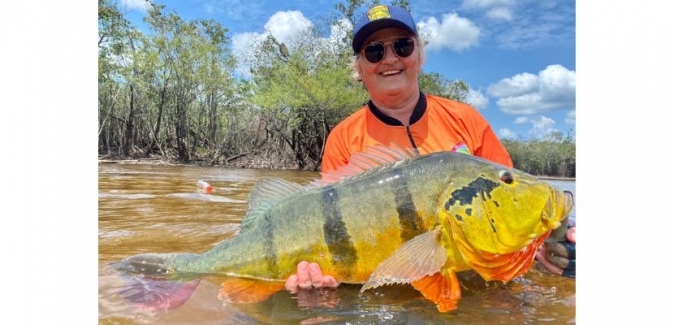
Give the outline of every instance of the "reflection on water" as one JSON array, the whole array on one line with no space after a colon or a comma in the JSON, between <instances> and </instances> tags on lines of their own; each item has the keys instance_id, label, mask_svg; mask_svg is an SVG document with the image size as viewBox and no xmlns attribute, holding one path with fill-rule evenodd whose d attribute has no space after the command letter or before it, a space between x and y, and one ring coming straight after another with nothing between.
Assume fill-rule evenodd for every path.
<instances>
[{"instance_id":1,"label":"reflection on water","mask_svg":"<svg viewBox=\"0 0 674 325\"><path fill-rule=\"evenodd\" d=\"M220 279L204 279L187 302L176 309L158 312L143 310L129 304L119 294L126 282L108 265L131 255L144 253L189 252L200 253L237 234L240 221L247 211L247 197L253 186L261 180L274 177L305 184L318 177L318 172L267 170L121 164L99 164L99 324L405 324L532 324L536 323L563 324L575 323L575 281L543 272L535 267L526 275L506 284L495 282L486 282L473 272L462 273L459 277L462 287L462 297L457 310L440 314L434 305L409 286L386 286L367 291L363 296L357 296L361 287L354 285L341 285L338 290L316 290L297 296L283 291L260 303L236 305L223 303L217 298ZM206 180L213 188L212 196L195 192L198 179ZM555 186L575 192L575 182L563 181L550 181Z\"/></svg>"}]
</instances>

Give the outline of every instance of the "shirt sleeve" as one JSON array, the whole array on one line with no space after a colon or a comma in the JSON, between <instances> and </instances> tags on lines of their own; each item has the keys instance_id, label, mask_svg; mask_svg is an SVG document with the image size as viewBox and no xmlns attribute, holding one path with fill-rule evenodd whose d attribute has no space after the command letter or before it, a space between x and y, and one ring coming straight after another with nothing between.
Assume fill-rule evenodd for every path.
<instances>
[{"instance_id":1,"label":"shirt sleeve","mask_svg":"<svg viewBox=\"0 0 674 325\"><path fill-rule=\"evenodd\" d=\"M329 134L327 139L321 164L321 173L324 175L329 173L347 164L349 157L349 151L345 144L346 142L340 137L343 137L342 133L335 127Z\"/></svg>"},{"instance_id":2,"label":"shirt sleeve","mask_svg":"<svg viewBox=\"0 0 674 325\"><path fill-rule=\"evenodd\" d=\"M475 123L477 133L476 136L478 141L475 146L475 150L474 155L484 158L489 160L512 168L513 164L512 160L508 152L484 117L475 110L474 109L475 114L472 118Z\"/></svg>"}]
</instances>

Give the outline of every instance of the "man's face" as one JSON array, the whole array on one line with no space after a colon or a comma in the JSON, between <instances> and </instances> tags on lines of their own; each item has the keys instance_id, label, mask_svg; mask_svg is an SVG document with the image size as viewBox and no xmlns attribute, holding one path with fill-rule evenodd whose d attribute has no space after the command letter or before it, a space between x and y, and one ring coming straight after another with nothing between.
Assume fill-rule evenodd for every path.
<instances>
[{"instance_id":1,"label":"man's face","mask_svg":"<svg viewBox=\"0 0 674 325\"><path fill-rule=\"evenodd\" d=\"M373 63L369 62L365 57L363 51L359 52L358 62L356 68L370 95L376 101L380 96L382 102L386 96L397 96L414 93L418 92L418 76L420 69L419 61L420 55L416 38L406 31L398 28L387 28L378 31L369 36L363 44L363 49L369 44L376 41L384 43L385 51L383 58L379 62ZM414 50L412 54L407 57L400 57L393 52L393 42L400 37L408 37L413 39L414 43Z\"/></svg>"}]
</instances>

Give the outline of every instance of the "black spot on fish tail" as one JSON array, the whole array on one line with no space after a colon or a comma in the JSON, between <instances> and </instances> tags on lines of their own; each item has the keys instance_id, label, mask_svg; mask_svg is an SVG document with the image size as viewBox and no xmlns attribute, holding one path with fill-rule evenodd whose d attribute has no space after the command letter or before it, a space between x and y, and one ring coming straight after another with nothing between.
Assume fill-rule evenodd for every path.
<instances>
[{"instance_id":1,"label":"black spot on fish tail","mask_svg":"<svg viewBox=\"0 0 674 325\"><path fill-rule=\"evenodd\" d=\"M268 255L265 262L267 265L268 270L269 270L275 274L278 272L278 257L276 253L276 248L274 240L274 234L276 233L275 224L272 219L274 219L270 211L266 211L264 215L263 220L261 227L266 230L266 234L264 237L262 245L267 253L268 251Z\"/></svg>"},{"instance_id":2,"label":"black spot on fish tail","mask_svg":"<svg viewBox=\"0 0 674 325\"><path fill-rule=\"evenodd\" d=\"M491 192L501 184L487 179L479 177L466 186L460 188L452 192L450 197L444 206L445 210L449 210L453 206L457 204L462 205L473 205L473 199L478 198L478 194L484 201L488 198L491 199Z\"/></svg>"},{"instance_id":3,"label":"black spot on fish tail","mask_svg":"<svg viewBox=\"0 0 674 325\"><path fill-rule=\"evenodd\" d=\"M324 216L324 224L323 228L325 241L332 258L333 265L337 266L345 276L350 276L351 271L355 267L357 259L357 253L342 217L341 213L337 207L339 196L336 190L331 186L326 186L322 193L322 205Z\"/></svg>"},{"instance_id":4,"label":"black spot on fish tail","mask_svg":"<svg viewBox=\"0 0 674 325\"><path fill-rule=\"evenodd\" d=\"M421 221L415 205L405 177L402 175L400 170L396 170L396 174L393 182L395 182L394 187L400 190L394 191L394 197L396 204L396 210L398 214L399 223L402 229L401 238L403 242L405 242L415 237L420 233L420 225Z\"/></svg>"}]
</instances>

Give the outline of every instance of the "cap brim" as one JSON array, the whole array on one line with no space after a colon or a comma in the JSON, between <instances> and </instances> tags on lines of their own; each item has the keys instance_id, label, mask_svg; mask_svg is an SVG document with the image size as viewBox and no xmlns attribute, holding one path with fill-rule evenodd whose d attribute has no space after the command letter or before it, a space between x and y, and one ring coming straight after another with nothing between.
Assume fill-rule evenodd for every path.
<instances>
[{"instance_id":1,"label":"cap brim","mask_svg":"<svg viewBox=\"0 0 674 325\"><path fill-rule=\"evenodd\" d=\"M352 44L353 51L357 54L361 49L366 38L376 31L386 28L399 28L407 31L413 34L413 35L417 35L417 31L413 30L407 25L399 21L400 20L385 18L387 19L380 19L369 23L362 27L354 36Z\"/></svg>"}]
</instances>

